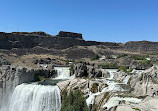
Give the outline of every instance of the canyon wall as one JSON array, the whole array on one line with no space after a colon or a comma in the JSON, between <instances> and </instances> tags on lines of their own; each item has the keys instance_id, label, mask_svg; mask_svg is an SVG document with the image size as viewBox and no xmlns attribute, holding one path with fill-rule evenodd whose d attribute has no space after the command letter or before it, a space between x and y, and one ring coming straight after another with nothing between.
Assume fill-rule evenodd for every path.
<instances>
[{"instance_id":1,"label":"canyon wall","mask_svg":"<svg viewBox=\"0 0 158 111\"><path fill-rule=\"evenodd\" d=\"M60 35L54 36L50 35L43 32L18 32L8 33L0 32L0 49L9 49L7 50L14 48L29 48L38 47L59 49L64 49L75 46L86 46L99 45L103 45L110 49L121 50L125 51L140 52L148 52L153 53L157 52L158 48L158 42L143 41L139 41L135 42L135 41L128 42L124 44L120 43L106 42L86 41L82 38L82 34L67 32L62 32L62 31L58 34Z\"/></svg>"}]
</instances>

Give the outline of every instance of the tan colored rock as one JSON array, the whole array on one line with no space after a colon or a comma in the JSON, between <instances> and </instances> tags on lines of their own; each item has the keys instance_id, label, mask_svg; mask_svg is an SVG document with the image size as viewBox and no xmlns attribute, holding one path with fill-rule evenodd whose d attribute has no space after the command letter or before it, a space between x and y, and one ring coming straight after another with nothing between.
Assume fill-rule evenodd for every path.
<instances>
[{"instance_id":1,"label":"tan colored rock","mask_svg":"<svg viewBox=\"0 0 158 111\"><path fill-rule=\"evenodd\" d=\"M65 89L67 87L68 87L71 81L70 80L66 80L68 81L65 81L57 83L57 85L61 91Z\"/></svg>"},{"instance_id":2,"label":"tan colored rock","mask_svg":"<svg viewBox=\"0 0 158 111\"><path fill-rule=\"evenodd\" d=\"M133 109L132 109L130 105L120 105L122 106L118 106L116 109L116 111L137 111Z\"/></svg>"},{"instance_id":3,"label":"tan colored rock","mask_svg":"<svg viewBox=\"0 0 158 111\"><path fill-rule=\"evenodd\" d=\"M137 104L125 105L119 105L116 109L116 111L158 111L158 97L152 98L153 97L148 97L141 102Z\"/></svg>"}]
</instances>

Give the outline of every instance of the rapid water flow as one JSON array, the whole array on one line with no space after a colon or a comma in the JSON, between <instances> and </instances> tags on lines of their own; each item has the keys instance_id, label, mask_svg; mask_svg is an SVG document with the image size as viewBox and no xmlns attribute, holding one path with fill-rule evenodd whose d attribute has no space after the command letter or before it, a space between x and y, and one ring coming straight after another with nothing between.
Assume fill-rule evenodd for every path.
<instances>
[{"instance_id":1,"label":"rapid water flow","mask_svg":"<svg viewBox=\"0 0 158 111\"><path fill-rule=\"evenodd\" d=\"M23 83L23 84L16 86L16 87L11 95L11 97L8 103L8 105L6 105L6 107L1 106L3 107L0 110L1 111L60 111L61 105L61 100L60 89L55 85L39 85L38 83L26 84ZM71 77L70 74L70 68L68 67L57 67L53 68L57 71L57 75L54 79L56 80L50 79L50 81L57 81L59 78L59 80L66 79L74 78L74 76Z\"/></svg>"},{"instance_id":2,"label":"rapid water flow","mask_svg":"<svg viewBox=\"0 0 158 111\"><path fill-rule=\"evenodd\" d=\"M54 70L58 71L57 72L57 77L54 79L69 79L70 77L70 67L54 67Z\"/></svg>"},{"instance_id":3,"label":"rapid water flow","mask_svg":"<svg viewBox=\"0 0 158 111\"><path fill-rule=\"evenodd\" d=\"M95 98L95 96L102 94L101 93L113 91L113 92L118 91L123 91L123 90L118 84L118 82L117 84L114 80L113 82L114 77L114 73L117 72L117 69L109 69L107 70L110 74L110 77L108 78L100 79L96 79L96 81L101 81L109 86L105 88L103 88L101 92L93 93L91 92L90 91L89 96L86 100L88 107L90 104L94 104Z\"/></svg>"},{"instance_id":4,"label":"rapid water flow","mask_svg":"<svg viewBox=\"0 0 158 111\"><path fill-rule=\"evenodd\" d=\"M108 85L107 87L103 88L101 92L94 93L90 92L89 95L89 96L86 100L88 107L90 104L94 104L95 98L95 96L97 96L103 93L108 92L113 92L122 91L126 91L119 85L121 84L125 84L125 86L128 82L130 78L130 75L128 75L123 79L122 83L117 83L119 82L114 81L114 75L117 71L117 69L106 69L106 71L108 71L110 75L110 77L108 78L96 79L96 81L101 81L103 83ZM141 99L124 97L126 98L121 97L117 97L111 96L108 101L104 104L103 108L107 107L105 108L108 108L105 110L108 110L113 107L119 105L119 102L123 100L126 101L133 103L137 103L141 101Z\"/></svg>"},{"instance_id":5,"label":"rapid water flow","mask_svg":"<svg viewBox=\"0 0 158 111\"><path fill-rule=\"evenodd\" d=\"M14 91L12 95L12 96L9 107L9 111L60 111L61 103L60 91L58 87L56 86L47 86L31 84L22 84L18 86L17 86Z\"/></svg>"},{"instance_id":6,"label":"rapid water flow","mask_svg":"<svg viewBox=\"0 0 158 111\"><path fill-rule=\"evenodd\" d=\"M120 101L124 101L122 100L127 101L131 103L138 103L142 100L141 99L129 97L123 97L111 96L108 101L104 104L103 108L104 108L106 107L106 111L107 111L111 108L115 106L119 105ZM111 91L115 89L117 85L118 87L120 83L114 82L113 80L113 84L108 84L111 90ZM131 76L129 75L128 75L123 79L122 83L124 84L127 84ZM139 71L135 70L135 72L138 74L143 72L141 71ZM102 90L106 91L109 89L104 89ZM117 91L121 91L121 89L119 90ZM123 89L122 89L122 91L125 91ZM114 77L113 74L112 76ZM110 71L109 73L111 73ZM119 86L118 88L120 88Z\"/></svg>"},{"instance_id":7,"label":"rapid water flow","mask_svg":"<svg viewBox=\"0 0 158 111\"><path fill-rule=\"evenodd\" d=\"M133 103L138 103L142 100L140 99L127 97L123 98L119 97L111 97L103 107L104 107L108 108L105 110L108 110L112 107L119 105L119 102L125 100L123 101L127 101Z\"/></svg>"},{"instance_id":8,"label":"rapid water flow","mask_svg":"<svg viewBox=\"0 0 158 111\"><path fill-rule=\"evenodd\" d=\"M126 84L127 84L130 78L130 75L128 75L124 78L123 83Z\"/></svg>"}]
</instances>

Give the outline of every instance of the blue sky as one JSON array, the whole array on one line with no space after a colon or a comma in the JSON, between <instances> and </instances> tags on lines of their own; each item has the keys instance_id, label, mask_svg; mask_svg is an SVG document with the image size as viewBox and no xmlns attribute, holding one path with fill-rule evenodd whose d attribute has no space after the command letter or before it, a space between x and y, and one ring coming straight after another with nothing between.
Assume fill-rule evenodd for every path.
<instances>
[{"instance_id":1,"label":"blue sky","mask_svg":"<svg viewBox=\"0 0 158 111\"><path fill-rule=\"evenodd\" d=\"M158 0L0 0L0 31L2 32L25 31L29 32L34 31L43 31L53 35L56 35L60 30L67 31L77 32L82 33L85 40L89 40L115 42L122 42L143 40L158 41Z\"/></svg>"}]
</instances>

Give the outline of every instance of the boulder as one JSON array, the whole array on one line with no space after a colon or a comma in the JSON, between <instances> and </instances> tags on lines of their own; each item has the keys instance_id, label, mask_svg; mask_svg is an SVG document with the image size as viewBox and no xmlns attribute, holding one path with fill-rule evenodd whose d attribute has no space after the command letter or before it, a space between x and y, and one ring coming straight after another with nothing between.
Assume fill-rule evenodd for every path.
<instances>
[{"instance_id":1,"label":"boulder","mask_svg":"<svg viewBox=\"0 0 158 111\"><path fill-rule=\"evenodd\" d=\"M83 62L85 63L79 63L74 65L74 73L76 76L77 77L91 77L89 78L94 77L102 77L103 76L102 73L103 75L102 71L93 65L87 64L89 63ZM104 73L105 75L108 73Z\"/></svg>"}]
</instances>

